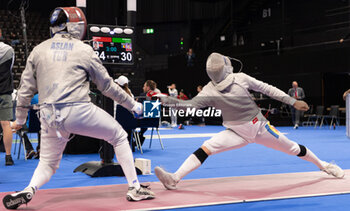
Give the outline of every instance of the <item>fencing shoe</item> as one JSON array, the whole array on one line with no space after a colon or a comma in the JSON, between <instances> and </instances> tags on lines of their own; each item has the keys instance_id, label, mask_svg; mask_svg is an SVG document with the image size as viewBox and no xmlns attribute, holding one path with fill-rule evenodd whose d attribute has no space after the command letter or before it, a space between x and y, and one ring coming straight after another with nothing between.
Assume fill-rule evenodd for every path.
<instances>
[{"instance_id":1,"label":"fencing shoe","mask_svg":"<svg viewBox=\"0 0 350 211\"><path fill-rule=\"evenodd\" d=\"M15 193L7 195L3 198L3 202L4 206L8 209L17 209L20 205L25 204L26 204L31 200L33 196L35 191L34 190L32 187L27 187L29 188L26 188L22 191Z\"/></svg>"},{"instance_id":2,"label":"fencing shoe","mask_svg":"<svg viewBox=\"0 0 350 211\"><path fill-rule=\"evenodd\" d=\"M330 175L331 175L337 178L343 178L345 174L345 173L340 167L335 164L331 163L326 163L325 168L321 170L323 171Z\"/></svg>"},{"instance_id":3,"label":"fencing shoe","mask_svg":"<svg viewBox=\"0 0 350 211\"><path fill-rule=\"evenodd\" d=\"M147 186L141 185L141 186L138 190L134 187L129 187L127 194L127 197L126 197L128 201L138 201L143 200L154 199L155 198L155 194L150 190L149 186Z\"/></svg>"},{"instance_id":4,"label":"fencing shoe","mask_svg":"<svg viewBox=\"0 0 350 211\"><path fill-rule=\"evenodd\" d=\"M163 169L161 167L157 166L154 170L156 175L160 181L164 186L165 188L169 190L173 190L177 189L176 186L177 182L174 177L174 174L167 172Z\"/></svg>"}]
</instances>

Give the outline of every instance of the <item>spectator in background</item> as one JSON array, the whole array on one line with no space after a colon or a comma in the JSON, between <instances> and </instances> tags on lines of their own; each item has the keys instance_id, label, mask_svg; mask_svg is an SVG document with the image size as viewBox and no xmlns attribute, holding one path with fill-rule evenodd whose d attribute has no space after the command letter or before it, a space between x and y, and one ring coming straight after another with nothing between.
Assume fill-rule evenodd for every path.
<instances>
[{"instance_id":1,"label":"spectator in background","mask_svg":"<svg viewBox=\"0 0 350 211\"><path fill-rule=\"evenodd\" d=\"M175 114L175 110L177 109L173 108L169 108L170 112L171 123L171 127L177 127L177 116ZM169 96L177 98L178 94L178 92L176 88L176 83L175 85L174 83L169 86L168 85L168 90Z\"/></svg>"},{"instance_id":2,"label":"spectator in background","mask_svg":"<svg viewBox=\"0 0 350 211\"><path fill-rule=\"evenodd\" d=\"M10 125L10 121L13 120L13 110L12 93L14 88L13 83L12 68L14 60L14 51L12 47L0 41L0 119L1 125L3 132L3 139L6 153L5 160L5 165L9 166L14 164L13 160L11 156L12 138L13 139L11 126Z\"/></svg>"},{"instance_id":3,"label":"spectator in background","mask_svg":"<svg viewBox=\"0 0 350 211\"><path fill-rule=\"evenodd\" d=\"M127 77L122 75L120 76L116 79L113 81L116 82L125 92L126 90L127 94L133 98L134 98L134 96L128 86L129 81ZM114 117L115 119L116 108L117 104L114 100Z\"/></svg>"},{"instance_id":4,"label":"spectator in background","mask_svg":"<svg viewBox=\"0 0 350 211\"><path fill-rule=\"evenodd\" d=\"M144 83L143 90L145 92L140 95L142 96L146 96L146 99L149 100L155 95L161 92L158 90L160 89L156 90L157 83L152 80L148 80Z\"/></svg>"},{"instance_id":5,"label":"spectator in background","mask_svg":"<svg viewBox=\"0 0 350 211\"><path fill-rule=\"evenodd\" d=\"M11 47L12 45L13 47L20 43L20 41L16 33L12 32L10 34L11 43Z\"/></svg>"},{"instance_id":6,"label":"spectator in background","mask_svg":"<svg viewBox=\"0 0 350 211\"><path fill-rule=\"evenodd\" d=\"M175 83L171 84L169 87L168 85L168 90L169 96L176 97L178 96L178 92L176 88L176 84Z\"/></svg>"},{"instance_id":7,"label":"spectator in background","mask_svg":"<svg viewBox=\"0 0 350 211\"><path fill-rule=\"evenodd\" d=\"M155 82L155 87L154 92L156 92L158 94L162 93L161 92L157 87L157 83L155 81L154 84Z\"/></svg>"},{"instance_id":8,"label":"spectator in background","mask_svg":"<svg viewBox=\"0 0 350 211\"><path fill-rule=\"evenodd\" d=\"M191 48L190 47L186 55L187 62L187 66L190 67L194 66L195 54L193 53L193 49Z\"/></svg>"},{"instance_id":9,"label":"spectator in background","mask_svg":"<svg viewBox=\"0 0 350 211\"><path fill-rule=\"evenodd\" d=\"M183 100L188 100L189 98L184 94L184 90L182 89L181 88L179 95L178 94L177 98Z\"/></svg>"},{"instance_id":10,"label":"spectator in background","mask_svg":"<svg viewBox=\"0 0 350 211\"><path fill-rule=\"evenodd\" d=\"M292 88L289 89L288 94L290 96L296 99L297 100L302 100L305 98L305 94L303 89L300 87L298 87L298 85L297 81L293 81L292 84ZM303 112L299 110L296 110L293 106L289 107L291 108L292 117L292 121L294 125L294 129L298 129L300 122L300 117L302 116Z\"/></svg>"},{"instance_id":11,"label":"spectator in background","mask_svg":"<svg viewBox=\"0 0 350 211\"><path fill-rule=\"evenodd\" d=\"M116 79L115 80L115 81L127 94L133 98L134 98L134 96L128 86L129 82L128 78L127 77L122 75L123 76L121 76Z\"/></svg>"},{"instance_id":12,"label":"spectator in background","mask_svg":"<svg viewBox=\"0 0 350 211\"><path fill-rule=\"evenodd\" d=\"M197 85L197 91L198 93L202 91L203 87L204 86L199 85L198 87Z\"/></svg>"},{"instance_id":13,"label":"spectator in background","mask_svg":"<svg viewBox=\"0 0 350 211\"><path fill-rule=\"evenodd\" d=\"M159 89L157 92L156 88L157 84L152 80L147 80L144 84L143 89L143 93L140 94L141 99L140 97L138 100L138 102L143 103L144 100L151 100L153 96L160 93ZM147 127L142 127L143 121L141 118L138 122L140 124L139 127L141 128L140 133L140 140L141 146L142 146L145 140L144 134L147 130Z\"/></svg>"},{"instance_id":14,"label":"spectator in background","mask_svg":"<svg viewBox=\"0 0 350 211\"><path fill-rule=\"evenodd\" d=\"M128 86L129 82L128 78L127 77L122 75L123 76L119 76L117 79L113 80L131 97L134 98L134 96ZM132 139L131 141L131 135L132 131L129 129L123 127L123 123L120 123L124 129L127 133L128 135L128 139L130 143L132 140L131 146L132 146L131 148L134 153L135 149L135 143ZM115 119L116 117L116 113L117 109L126 109L126 108L119 106L121 107L116 107L119 105L114 101L114 109Z\"/></svg>"},{"instance_id":15,"label":"spectator in background","mask_svg":"<svg viewBox=\"0 0 350 211\"><path fill-rule=\"evenodd\" d=\"M4 39L3 37L2 30L0 27L0 41Z\"/></svg>"}]
</instances>

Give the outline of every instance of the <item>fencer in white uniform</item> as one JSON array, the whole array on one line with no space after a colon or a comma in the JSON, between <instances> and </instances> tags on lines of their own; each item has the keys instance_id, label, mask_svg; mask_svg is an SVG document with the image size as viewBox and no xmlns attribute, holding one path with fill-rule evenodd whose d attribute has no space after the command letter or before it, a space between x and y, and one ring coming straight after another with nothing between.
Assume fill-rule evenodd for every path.
<instances>
[{"instance_id":1,"label":"fencer in white uniform","mask_svg":"<svg viewBox=\"0 0 350 211\"><path fill-rule=\"evenodd\" d=\"M155 167L155 173L159 179L167 189L176 189L176 185L181 179L192 171L196 169L205 161L208 156L222 152L243 147L250 143L257 143L273 149L281 151L290 155L296 155L302 159L313 163L321 170L338 178L344 178L344 171L336 165L321 160L309 149L292 141L275 129L261 113L261 111L251 97L248 90L253 90L264 94L282 102L293 106L297 109L306 111L310 107L303 101L298 101L277 88L258 80L243 73L233 73L233 68L229 58L218 53L212 53L207 60L206 67L207 73L211 80L196 97L191 100L183 101L173 98L165 96L160 96L163 104L182 108L190 107L197 108L214 107L221 110L223 119L223 124L227 129L215 135L210 139L204 142L202 146L187 158L175 173L170 173L159 167Z\"/></svg>"},{"instance_id":2,"label":"fencer in white uniform","mask_svg":"<svg viewBox=\"0 0 350 211\"><path fill-rule=\"evenodd\" d=\"M90 102L89 91L89 80L95 83L97 87L105 96L109 97L128 109L137 113L142 114L142 104L136 102L114 82L91 47L81 41L86 30L86 18L80 9L75 7L65 8L56 8L50 17L52 38L45 41L35 47L28 58L25 70L22 74L20 87L18 93L16 116L17 120L13 125L13 129L19 129L25 123L31 99L37 91L39 96L41 131L41 145L40 160L29 184L23 191L5 196L3 200L5 207L9 209L15 209L22 204L29 202L37 190L43 185L48 182L59 166L63 152L71 134L77 134L102 139L113 145L117 159L123 170L130 188L127 193L127 199L135 201L154 198L154 193L147 187L140 185L135 169L132 153L127 138L127 134L116 120L106 112Z\"/></svg>"}]
</instances>

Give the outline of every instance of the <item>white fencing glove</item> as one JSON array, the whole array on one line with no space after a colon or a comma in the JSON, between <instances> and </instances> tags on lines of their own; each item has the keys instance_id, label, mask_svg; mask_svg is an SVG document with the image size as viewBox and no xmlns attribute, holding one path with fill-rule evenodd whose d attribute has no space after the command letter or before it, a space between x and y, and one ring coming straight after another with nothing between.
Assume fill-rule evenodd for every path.
<instances>
[{"instance_id":1,"label":"white fencing glove","mask_svg":"<svg viewBox=\"0 0 350 211\"><path fill-rule=\"evenodd\" d=\"M143 105L140 103L138 102L137 101L132 109L132 111L139 115L141 115L143 112Z\"/></svg>"}]
</instances>

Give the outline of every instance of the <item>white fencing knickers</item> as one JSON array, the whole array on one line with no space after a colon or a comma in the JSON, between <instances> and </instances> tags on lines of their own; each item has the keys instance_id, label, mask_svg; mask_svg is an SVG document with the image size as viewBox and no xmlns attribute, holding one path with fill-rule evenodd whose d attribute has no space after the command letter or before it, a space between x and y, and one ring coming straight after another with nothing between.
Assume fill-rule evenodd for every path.
<instances>
[{"instance_id":1,"label":"white fencing knickers","mask_svg":"<svg viewBox=\"0 0 350 211\"><path fill-rule=\"evenodd\" d=\"M30 186L38 188L47 182L59 166L63 152L71 134L77 134L105 140L115 147L125 140L127 143L127 134L115 119L105 111L91 103L74 103L70 104L45 105L40 107L41 139L40 160L37 168L45 169L47 176L34 173Z\"/></svg>"},{"instance_id":2,"label":"white fencing knickers","mask_svg":"<svg viewBox=\"0 0 350 211\"><path fill-rule=\"evenodd\" d=\"M270 125L268 121L259 121L249 127L252 127L247 129L247 125L241 125L240 127L244 128L245 131L251 129L250 131L254 132L254 135L250 134L248 136L252 138L247 139L248 135L240 135L239 132L233 130L229 128L215 135L210 139L204 142L203 144L212 154L216 154L221 152L240 148L250 143L255 143L260 144L273 149L292 155L297 155L300 151L299 145L295 142L290 140L285 136L279 132L272 126Z\"/></svg>"}]
</instances>

